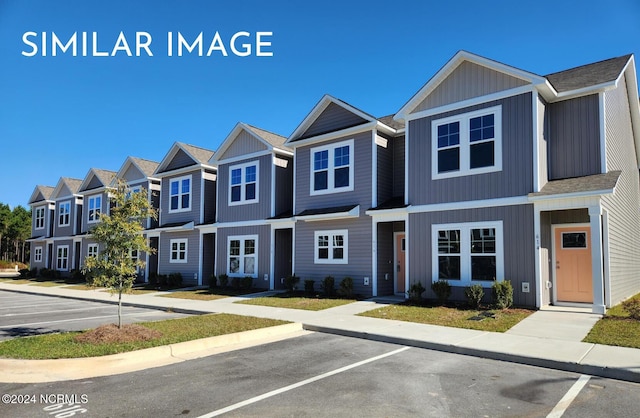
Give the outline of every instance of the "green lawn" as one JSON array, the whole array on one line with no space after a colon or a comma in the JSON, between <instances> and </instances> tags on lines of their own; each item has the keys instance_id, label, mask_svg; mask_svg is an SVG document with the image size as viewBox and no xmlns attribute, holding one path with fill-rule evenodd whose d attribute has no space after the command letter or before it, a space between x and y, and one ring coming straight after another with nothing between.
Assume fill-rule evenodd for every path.
<instances>
[{"instance_id":1,"label":"green lawn","mask_svg":"<svg viewBox=\"0 0 640 418\"><path fill-rule=\"evenodd\" d=\"M609 309L604 317L598 321L583 341L585 342L608 345L636 348L640 348L640 321L629 318L628 313L622 308L621 303ZM640 300L640 293L632 297Z\"/></svg>"},{"instance_id":2,"label":"green lawn","mask_svg":"<svg viewBox=\"0 0 640 418\"><path fill-rule=\"evenodd\" d=\"M359 314L363 316L419 323L496 332L504 332L534 312L534 311L523 309L491 310L487 311L440 306L431 307L400 304L402 305L391 305ZM483 320L471 320L475 317L481 317Z\"/></svg>"},{"instance_id":3,"label":"green lawn","mask_svg":"<svg viewBox=\"0 0 640 418\"><path fill-rule=\"evenodd\" d=\"M127 343L92 344L75 342L74 338L80 332L72 332L20 338L0 342L0 357L9 358L32 359L47 359L89 357L107 355L176 343L203 338L285 324L288 322L275 320L227 314L210 314L163 321L140 323L145 327L156 330L162 333L162 337L147 341Z\"/></svg>"},{"instance_id":4,"label":"green lawn","mask_svg":"<svg viewBox=\"0 0 640 418\"><path fill-rule=\"evenodd\" d=\"M173 298L187 299L194 300L215 300L224 298L229 297L229 295L218 292L206 290L192 290L190 291L176 291L161 295L162 297Z\"/></svg>"},{"instance_id":5,"label":"green lawn","mask_svg":"<svg viewBox=\"0 0 640 418\"><path fill-rule=\"evenodd\" d=\"M322 310L351 303L355 301L351 299L325 298L303 297L293 296L286 294L279 294L271 296L254 298L236 302L240 304L257 305L282 308L298 309L316 311Z\"/></svg>"}]
</instances>

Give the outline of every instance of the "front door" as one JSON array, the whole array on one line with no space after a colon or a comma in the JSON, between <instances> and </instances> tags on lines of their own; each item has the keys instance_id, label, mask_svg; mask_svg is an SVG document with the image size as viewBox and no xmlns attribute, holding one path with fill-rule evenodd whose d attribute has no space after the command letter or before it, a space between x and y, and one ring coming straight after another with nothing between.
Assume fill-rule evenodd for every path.
<instances>
[{"instance_id":1,"label":"front door","mask_svg":"<svg viewBox=\"0 0 640 418\"><path fill-rule=\"evenodd\" d=\"M405 233L395 233L395 273L396 293L400 293L402 294L406 293L405 278L405 256L406 246Z\"/></svg>"},{"instance_id":2,"label":"front door","mask_svg":"<svg viewBox=\"0 0 640 418\"><path fill-rule=\"evenodd\" d=\"M556 301L563 302L593 303L592 265L591 261L590 226L573 226L571 227L555 227L555 257Z\"/></svg>"}]
</instances>

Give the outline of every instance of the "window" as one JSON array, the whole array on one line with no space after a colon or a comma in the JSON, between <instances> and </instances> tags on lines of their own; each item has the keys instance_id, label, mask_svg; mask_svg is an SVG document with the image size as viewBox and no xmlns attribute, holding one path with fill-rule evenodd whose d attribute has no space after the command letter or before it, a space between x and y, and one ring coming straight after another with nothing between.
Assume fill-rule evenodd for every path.
<instances>
[{"instance_id":1,"label":"window","mask_svg":"<svg viewBox=\"0 0 640 418\"><path fill-rule=\"evenodd\" d=\"M35 247L34 252L34 262L42 262L43 247Z\"/></svg>"},{"instance_id":2,"label":"window","mask_svg":"<svg viewBox=\"0 0 640 418\"><path fill-rule=\"evenodd\" d=\"M88 223L94 223L98 221L101 212L102 204L102 196L98 195L89 197L88 202Z\"/></svg>"},{"instance_id":3,"label":"window","mask_svg":"<svg viewBox=\"0 0 640 418\"><path fill-rule=\"evenodd\" d=\"M134 193L138 193L142 191L142 187L139 185L131 187L130 188L126 194L126 198L127 200L130 199L132 194Z\"/></svg>"},{"instance_id":4,"label":"window","mask_svg":"<svg viewBox=\"0 0 640 418\"><path fill-rule=\"evenodd\" d=\"M315 256L313 261L317 264L348 264L348 230L334 230L332 231L316 231L314 235L315 242L314 247Z\"/></svg>"},{"instance_id":5,"label":"window","mask_svg":"<svg viewBox=\"0 0 640 418\"><path fill-rule=\"evenodd\" d=\"M353 152L354 140L349 140L327 146L312 148L310 152L311 156L311 171L310 192L312 195L330 193L353 190Z\"/></svg>"},{"instance_id":6,"label":"window","mask_svg":"<svg viewBox=\"0 0 640 418\"><path fill-rule=\"evenodd\" d=\"M42 229L44 228L45 216L45 207L39 207L35 209L35 229Z\"/></svg>"},{"instance_id":7,"label":"window","mask_svg":"<svg viewBox=\"0 0 640 418\"><path fill-rule=\"evenodd\" d=\"M232 236L228 237L228 265L227 274L232 277L242 277L249 276L257 279L258 249L258 235L250 235L248 236Z\"/></svg>"},{"instance_id":8,"label":"window","mask_svg":"<svg viewBox=\"0 0 640 418\"><path fill-rule=\"evenodd\" d=\"M449 225L432 225L432 243L434 250L432 265L432 276L434 281L441 279L449 281L450 284L464 286L479 283L486 287L490 287L495 280L501 281L504 275L502 233L502 221L493 222L471 223Z\"/></svg>"},{"instance_id":9,"label":"window","mask_svg":"<svg viewBox=\"0 0 640 418\"><path fill-rule=\"evenodd\" d=\"M69 247L68 245L64 245L62 246L58 246L57 249L56 269L64 271L68 270L68 255Z\"/></svg>"},{"instance_id":10,"label":"window","mask_svg":"<svg viewBox=\"0 0 640 418\"><path fill-rule=\"evenodd\" d=\"M68 200L67 202L63 202L59 204L58 210L59 216L59 226L69 226L70 224L70 203Z\"/></svg>"},{"instance_id":11,"label":"window","mask_svg":"<svg viewBox=\"0 0 640 418\"><path fill-rule=\"evenodd\" d=\"M169 212L178 212L191 210L191 184L192 176L186 176L184 177L176 178L170 180L170 203Z\"/></svg>"},{"instance_id":12,"label":"window","mask_svg":"<svg viewBox=\"0 0 640 418\"><path fill-rule=\"evenodd\" d=\"M169 263L187 263L188 241L187 239L171 239L170 242L170 258ZM136 255L137 257L137 250Z\"/></svg>"},{"instance_id":13,"label":"window","mask_svg":"<svg viewBox=\"0 0 640 418\"><path fill-rule=\"evenodd\" d=\"M258 202L258 180L259 162L258 161L245 164L236 165L229 167L229 205L234 205Z\"/></svg>"},{"instance_id":14,"label":"window","mask_svg":"<svg viewBox=\"0 0 640 418\"><path fill-rule=\"evenodd\" d=\"M97 257L98 255L98 244L88 244L87 251L87 257Z\"/></svg>"},{"instance_id":15,"label":"window","mask_svg":"<svg viewBox=\"0 0 640 418\"><path fill-rule=\"evenodd\" d=\"M562 232L562 249L587 249L587 232Z\"/></svg>"},{"instance_id":16,"label":"window","mask_svg":"<svg viewBox=\"0 0 640 418\"><path fill-rule=\"evenodd\" d=\"M432 178L437 179L498 171L502 170L501 131L501 105L485 109L432 121Z\"/></svg>"}]
</instances>

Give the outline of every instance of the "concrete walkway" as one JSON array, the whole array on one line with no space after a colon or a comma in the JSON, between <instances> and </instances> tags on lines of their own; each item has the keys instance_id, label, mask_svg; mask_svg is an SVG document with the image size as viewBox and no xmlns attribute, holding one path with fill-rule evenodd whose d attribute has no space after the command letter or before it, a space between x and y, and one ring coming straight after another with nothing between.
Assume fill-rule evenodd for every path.
<instances>
[{"instance_id":1,"label":"concrete walkway","mask_svg":"<svg viewBox=\"0 0 640 418\"><path fill-rule=\"evenodd\" d=\"M211 301L198 301L183 299L160 297L164 292L138 295L124 295L123 300L125 304L189 312L208 312L227 313L285 320L301 324L305 330L330 333L475 356L636 382L640 382L640 350L580 342L600 316L589 313L538 311L505 333L496 333L357 316L355 315L386 304L373 301L361 301L317 312L233 303L255 296L232 297ZM104 291L67 289L63 287L43 287L0 282L0 289L116 303L116 298ZM0 370L6 369L8 360L0 359ZM11 378L4 373L0 380ZM23 360L21 367L28 367ZM126 353L117 356L135 355Z\"/></svg>"}]
</instances>

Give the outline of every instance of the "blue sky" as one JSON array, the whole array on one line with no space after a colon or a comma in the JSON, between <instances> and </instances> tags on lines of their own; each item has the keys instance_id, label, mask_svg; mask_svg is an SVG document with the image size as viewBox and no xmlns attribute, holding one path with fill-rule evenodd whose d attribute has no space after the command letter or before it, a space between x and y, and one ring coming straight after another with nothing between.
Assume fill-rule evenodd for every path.
<instances>
[{"instance_id":1,"label":"blue sky","mask_svg":"<svg viewBox=\"0 0 640 418\"><path fill-rule=\"evenodd\" d=\"M640 4L637 0L474 1L327 1L321 2L263 1L144 0L138 1L0 0L0 203L26 206L36 184L55 186L61 176L83 179L91 167L117 171L129 155L160 162L176 140L215 150L239 120L288 137L322 96L329 93L377 117L394 113L459 50L466 50L541 75L629 53L640 56ZM54 33L65 42L76 32L98 32L98 51L112 50L121 31L133 49L136 31L150 33L152 56L128 57L123 51L112 57L72 56L70 52L53 57L40 54L29 58L21 54L33 50L21 39L27 31ZM217 30L229 54L226 58L216 51L209 57L192 54L167 57L167 32L181 33L191 42L202 31L206 51ZM235 57L229 49L230 36L239 31L271 33L271 57Z\"/></svg>"}]
</instances>

